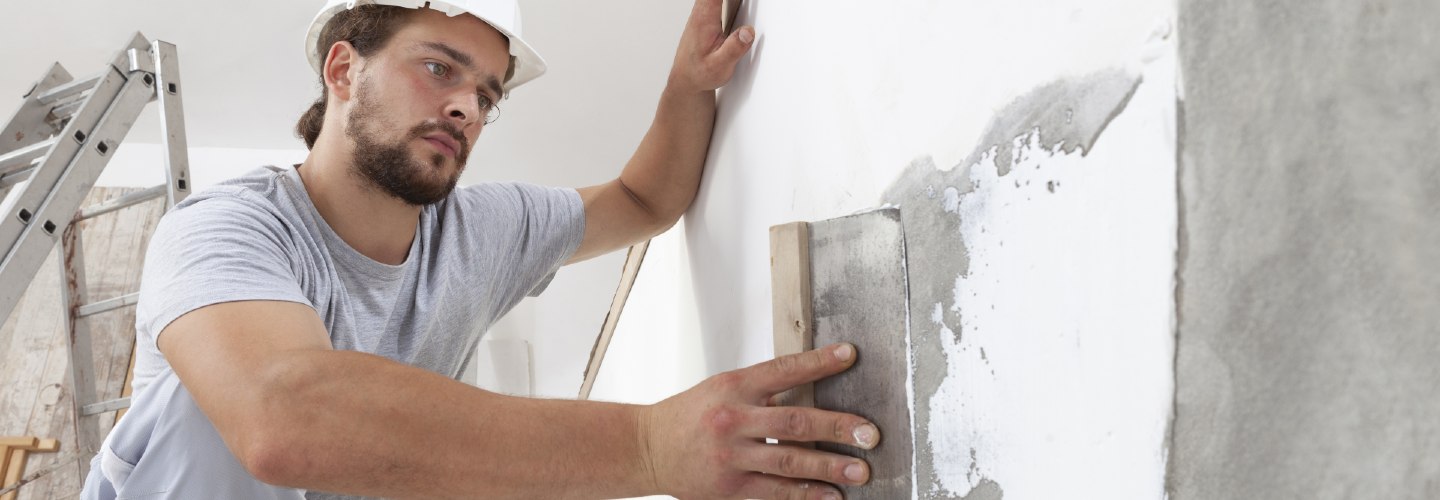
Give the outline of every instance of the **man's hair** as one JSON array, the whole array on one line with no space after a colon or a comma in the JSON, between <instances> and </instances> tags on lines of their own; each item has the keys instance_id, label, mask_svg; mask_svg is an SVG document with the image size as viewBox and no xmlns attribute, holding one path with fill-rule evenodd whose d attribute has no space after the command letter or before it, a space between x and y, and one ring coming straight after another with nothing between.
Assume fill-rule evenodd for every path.
<instances>
[{"instance_id":1,"label":"man's hair","mask_svg":"<svg viewBox=\"0 0 1440 500\"><path fill-rule=\"evenodd\" d=\"M397 6L367 4L340 11L324 26L315 49L322 64L320 76L321 95L300 118L296 126L296 134L305 141L307 148L313 148L322 128L327 105L328 93L323 72L327 54L335 42L348 41L362 57L369 57L384 47L397 31L409 20L416 10Z\"/></svg>"}]
</instances>

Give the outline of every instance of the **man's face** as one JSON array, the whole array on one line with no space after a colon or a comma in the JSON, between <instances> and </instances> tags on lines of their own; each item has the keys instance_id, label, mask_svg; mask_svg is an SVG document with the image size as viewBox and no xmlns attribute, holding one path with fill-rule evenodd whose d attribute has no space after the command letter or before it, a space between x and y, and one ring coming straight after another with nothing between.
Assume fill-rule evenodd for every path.
<instances>
[{"instance_id":1,"label":"man's face","mask_svg":"<svg viewBox=\"0 0 1440 500\"><path fill-rule=\"evenodd\" d=\"M500 81L509 66L507 40L492 28L470 15L451 17L429 9L421 9L407 25L399 30L385 47L365 60L358 72L346 126L346 136L352 140L354 173L388 194L415 206L435 203L445 198L453 189L465 167L470 150L481 130L490 107L502 96Z\"/></svg>"}]
</instances>

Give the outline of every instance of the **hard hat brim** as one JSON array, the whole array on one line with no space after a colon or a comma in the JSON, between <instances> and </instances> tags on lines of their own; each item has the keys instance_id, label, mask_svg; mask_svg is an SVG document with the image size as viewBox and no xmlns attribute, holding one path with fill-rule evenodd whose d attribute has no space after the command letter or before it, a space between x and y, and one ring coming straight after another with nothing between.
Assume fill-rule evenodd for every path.
<instances>
[{"instance_id":1,"label":"hard hat brim","mask_svg":"<svg viewBox=\"0 0 1440 500\"><path fill-rule=\"evenodd\" d=\"M325 25L336 15L343 10L369 4L388 5L409 8L428 8L442 12L452 17L457 15L468 14L480 19L509 39L509 52L512 58L513 74L502 85L507 93L513 89L546 73L547 65L541 56L515 32L496 21L489 19L484 15L448 2L433 0L331 0L317 14L310 24L305 41L307 59L314 70L319 73L324 61L317 52L317 45Z\"/></svg>"}]
</instances>

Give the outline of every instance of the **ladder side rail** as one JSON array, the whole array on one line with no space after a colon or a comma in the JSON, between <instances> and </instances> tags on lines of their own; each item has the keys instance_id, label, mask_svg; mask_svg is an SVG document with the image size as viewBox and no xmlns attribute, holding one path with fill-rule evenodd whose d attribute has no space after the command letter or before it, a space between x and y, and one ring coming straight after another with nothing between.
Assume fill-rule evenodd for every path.
<instances>
[{"instance_id":1,"label":"ladder side rail","mask_svg":"<svg viewBox=\"0 0 1440 500\"><path fill-rule=\"evenodd\" d=\"M178 63L178 54L174 44L157 40L152 43L151 51L155 59L155 72L157 80L156 93L159 103L163 145L165 149L166 178L167 186L166 210L172 208L190 194L190 186L188 156L188 146L184 130L184 122L181 78Z\"/></svg>"},{"instance_id":2,"label":"ladder side rail","mask_svg":"<svg viewBox=\"0 0 1440 500\"><path fill-rule=\"evenodd\" d=\"M56 62L49 69L31 88L23 97L22 101L0 132L0 153L8 155L46 140L53 140L61 130L48 120L52 113L51 106L41 99L44 94L58 87L74 84L72 75ZM0 218L11 212L11 207L15 205L15 197L11 196L11 187L20 184L29 177L34 168L31 163L22 163L18 168L19 172L0 174ZM8 244L0 243L0 253L8 249ZM11 170L7 161L6 171ZM0 238L1 242L8 241Z\"/></svg>"},{"instance_id":3,"label":"ladder side rail","mask_svg":"<svg viewBox=\"0 0 1440 500\"><path fill-rule=\"evenodd\" d=\"M8 318L41 265L49 248L39 254L38 261L34 256L23 257L17 255L24 231L35 221L35 212L67 165L82 151L94 151L75 139L77 134L89 139L90 134L123 86L124 78L114 71L107 71L87 100L88 104L70 121L39 165L32 168L28 176L22 179L15 179L18 192L12 193L0 206L5 211L0 213L0 318ZM57 227L55 232L49 234L52 238L59 233ZM8 182L14 176L8 175L3 180Z\"/></svg>"},{"instance_id":4,"label":"ladder side rail","mask_svg":"<svg viewBox=\"0 0 1440 500\"><path fill-rule=\"evenodd\" d=\"M0 233L0 245L13 241L4 260L0 262L0 318L8 317L59 235L69 224L79 206L123 137L153 95L154 77L146 73L142 78L133 78L124 83L118 95L88 134L84 144L54 182L34 178L54 171L53 163L59 159L51 156L35 173L21 195L45 196L32 212L23 204L14 210L16 216L0 218L0 229L13 225L18 236L10 236ZM90 113L95 106L87 105L80 116ZM75 141L63 140L58 144L73 144ZM98 90L93 99L101 96Z\"/></svg>"},{"instance_id":5,"label":"ladder side rail","mask_svg":"<svg viewBox=\"0 0 1440 500\"><path fill-rule=\"evenodd\" d=\"M87 291L83 269L84 263L84 253L79 224L73 224L65 229L60 247L62 254L58 262L62 279L61 294L61 311L70 362L67 378L71 391L72 416L76 442L74 452L86 457L100 449L99 415L85 415L82 409L95 402L96 395L92 341L88 322L79 320L76 310L87 301ZM89 460L80 460L81 477L88 477Z\"/></svg>"},{"instance_id":6,"label":"ladder side rail","mask_svg":"<svg viewBox=\"0 0 1440 500\"><path fill-rule=\"evenodd\" d=\"M84 98L83 103L69 120L54 116L54 109L40 102L42 97L57 89L58 84L53 83L40 92L38 83L25 100L32 105L22 107L26 114L23 122L7 125L6 134L10 133L9 126L15 126L19 129L35 128L46 122L56 125L66 123L58 135L74 140L58 140L42 164L34 169L24 189L4 202L4 211L0 213L0 254L6 255L6 261L14 253L18 238L46 197L53 192L61 176L72 167L82 149L92 143L101 119L110 114L130 80L137 76L145 80L146 85L154 87L154 71L146 57L137 61L136 52L149 50L150 42L137 32L127 46L115 55L107 68L93 78L98 82ZM4 307L5 300L0 296L0 318L8 317L10 307ZM135 120L132 116L125 125L125 132ZM61 67L67 82L73 80ZM26 140L38 141L49 137L45 136ZM38 262L29 266L33 269L40 267ZM6 266L5 261L0 261L0 268ZM1 144L9 138L0 137ZM66 213L64 217L67 221L71 215ZM9 218L12 212L18 219ZM45 111L35 117L38 110ZM23 118L17 114L16 120Z\"/></svg>"}]
</instances>

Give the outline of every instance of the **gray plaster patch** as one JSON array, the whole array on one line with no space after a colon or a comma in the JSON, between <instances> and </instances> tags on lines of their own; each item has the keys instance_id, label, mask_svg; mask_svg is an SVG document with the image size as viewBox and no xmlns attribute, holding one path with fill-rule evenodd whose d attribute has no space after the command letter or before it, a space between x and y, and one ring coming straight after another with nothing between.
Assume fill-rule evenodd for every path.
<instances>
[{"instance_id":1,"label":"gray plaster patch","mask_svg":"<svg viewBox=\"0 0 1440 500\"><path fill-rule=\"evenodd\" d=\"M1108 124L1125 108L1141 81L1138 75L1118 67L1101 70L1077 79L1053 81L1037 88L1009 104L996 115L976 150L963 163L977 164L983 155L994 149L994 161L1000 175L1005 176L1019 160L1018 152L1032 148L1053 151L1060 147L1067 155L1079 150L1086 155ZM1039 133L1032 145L1030 132L1037 129Z\"/></svg>"},{"instance_id":2,"label":"gray plaster patch","mask_svg":"<svg viewBox=\"0 0 1440 500\"><path fill-rule=\"evenodd\" d=\"M961 500L1002 500L1004 496L1003 491L999 484L989 479L982 479L968 494L961 498Z\"/></svg>"},{"instance_id":3,"label":"gray plaster patch","mask_svg":"<svg viewBox=\"0 0 1440 500\"><path fill-rule=\"evenodd\" d=\"M1435 222L1440 207L1440 37L1434 33L1440 5L1436 0L1206 0L1181 0L1181 57L1185 101L1179 129L1182 248L1179 285L1175 410L1167 483L1170 499L1187 500L1224 498L1397 499L1440 498L1440 399L1435 396L1440 377L1440 228Z\"/></svg>"},{"instance_id":4,"label":"gray plaster patch","mask_svg":"<svg viewBox=\"0 0 1440 500\"><path fill-rule=\"evenodd\" d=\"M955 286L958 279L969 273L969 255L960 235L959 198L975 190L970 178L971 168L989 168L980 161L994 151L994 167L1005 176L1015 163L1017 149L1088 153L1110 122L1125 108L1141 81L1141 76L1116 67L1079 78L1057 80L1038 87L1011 103L995 116L978 146L963 163L947 171L940 170L929 156L914 160L883 194L883 203L901 207L905 232L910 300L911 345L914 368L916 472L917 488L923 498L956 498L943 495L929 438L930 402L948 374L944 345L961 340L963 311L956 309ZM987 479L968 498L1000 498L1000 487ZM938 307L940 322L933 322ZM1023 147L1011 148L1018 142Z\"/></svg>"}]
</instances>

